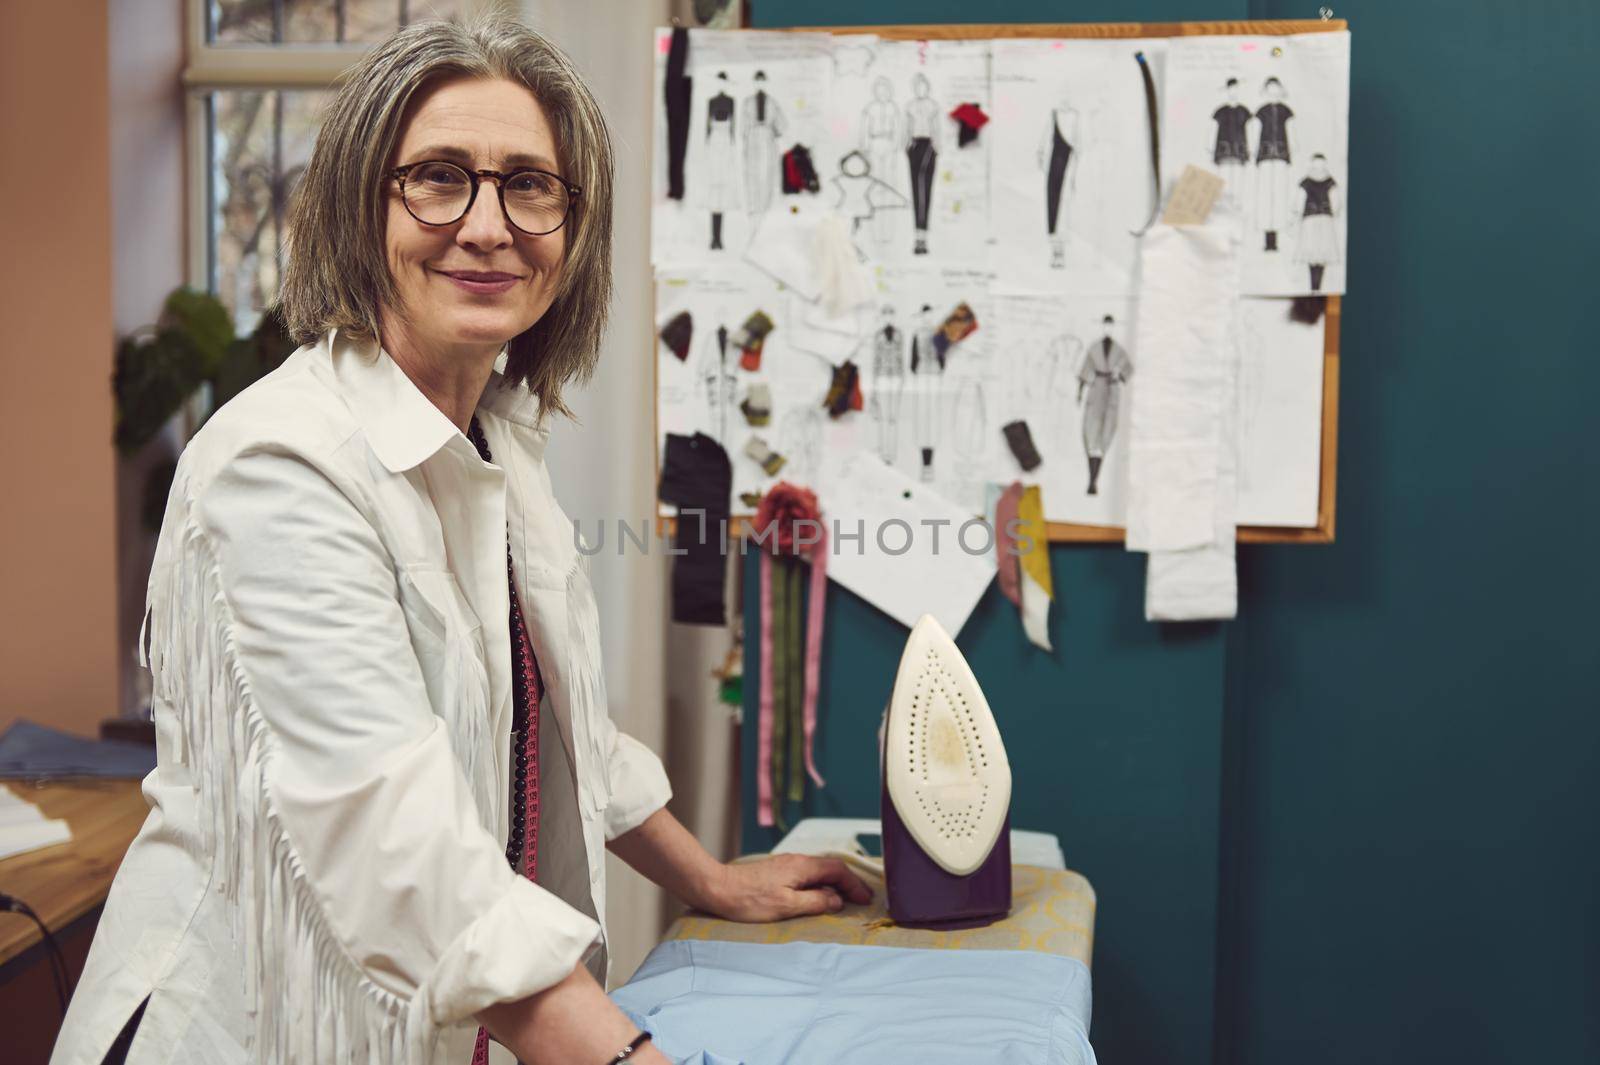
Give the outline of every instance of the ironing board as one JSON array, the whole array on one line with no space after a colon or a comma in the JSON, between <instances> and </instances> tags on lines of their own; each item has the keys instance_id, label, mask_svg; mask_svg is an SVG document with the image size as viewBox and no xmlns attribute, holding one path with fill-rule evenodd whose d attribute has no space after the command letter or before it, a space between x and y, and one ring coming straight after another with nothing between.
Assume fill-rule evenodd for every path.
<instances>
[{"instance_id":1,"label":"ironing board","mask_svg":"<svg viewBox=\"0 0 1600 1065\"><path fill-rule=\"evenodd\" d=\"M809 819L799 822L773 851L839 856L875 890L871 904L847 908L839 913L763 924L745 924L690 912L670 925L664 941L692 940L773 944L803 942L874 946L974 950L1033 950L1076 959L1089 966L1091 960L1096 899L1092 886L1082 875L1066 869L1059 843L1053 834L1013 831L1013 907L1010 916L985 927L951 931L903 928L889 922L880 862L866 856L856 841L857 834L876 834L879 823L874 819Z\"/></svg>"},{"instance_id":2,"label":"ironing board","mask_svg":"<svg viewBox=\"0 0 1600 1065\"><path fill-rule=\"evenodd\" d=\"M1008 917L984 927L947 931L898 927L888 918L881 860L867 856L855 837L878 832L876 819L812 819L798 823L773 852L839 856L875 890L872 903L837 913L764 924L742 924L691 912L679 918L630 982L611 996L637 1023L654 1031L664 1052L684 1065L771 1065L799 1061L828 1061L835 1065L946 1065L1095 1065L1088 1037L1095 894L1085 877L1066 869L1057 839L1045 833L1013 832L1013 877L1013 907Z\"/></svg>"}]
</instances>

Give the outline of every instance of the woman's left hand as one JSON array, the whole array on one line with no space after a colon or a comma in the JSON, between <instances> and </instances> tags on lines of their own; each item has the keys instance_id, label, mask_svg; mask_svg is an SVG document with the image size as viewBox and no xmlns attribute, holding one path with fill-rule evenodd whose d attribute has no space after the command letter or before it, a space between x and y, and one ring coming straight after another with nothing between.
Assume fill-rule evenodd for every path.
<instances>
[{"instance_id":1,"label":"woman's left hand","mask_svg":"<svg viewBox=\"0 0 1600 1065\"><path fill-rule=\"evenodd\" d=\"M716 915L731 920L754 923L781 920L792 917L838 912L846 901L859 906L870 902L873 896L871 889L839 860L792 854L783 854L752 861L729 864L722 868L719 886L707 901L706 908Z\"/></svg>"}]
</instances>

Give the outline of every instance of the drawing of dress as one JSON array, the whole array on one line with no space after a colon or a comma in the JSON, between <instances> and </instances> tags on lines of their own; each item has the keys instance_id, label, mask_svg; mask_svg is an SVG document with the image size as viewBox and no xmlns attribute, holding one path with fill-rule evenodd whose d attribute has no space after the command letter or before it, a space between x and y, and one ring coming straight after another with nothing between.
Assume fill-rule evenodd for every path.
<instances>
[{"instance_id":1,"label":"drawing of dress","mask_svg":"<svg viewBox=\"0 0 1600 1065\"><path fill-rule=\"evenodd\" d=\"M1288 123L1293 116L1292 110L1279 100L1273 100L1260 108L1254 115L1260 124L1260 137L1256 158L1258 223L1264 234L1264 248L1269 251L1278 250L1277 233L1286 227L1289 217L1287 205L1290 158Z\"/></svg>"},{"instance_id":2,"label":"drawing of dress","mask_svg":"<svg viewBox=\"0 0 1600 1065\"><path fill-rule=\"evenodd\" d=\"M739 111L743 117L742 130L744 144L745 208L751 214L760 214L769 208L781 183L779 141L785 130L783 114L776 100L762 88L746 99Z\"/></svg>"},{"instance_id":3,"label":"drawing of dress","mask_svg":"<svg viewBox=\"0 0 1600 1065\"><path fill-rule=\"evenodd\" d=\"M737 390L737 377L728 361L728 346L729 332L725 325L720 325L714 333L708 337L697 363L697 374L701 382L707 413L704 432L713 436L726 447L729 411L733 407Z\"/></svg>"},{"instance_id":4,"label":"drawing of dress","mask_svg":"<svg viewBox=\"0 0 1600 1065\"><path fill-rule=\"evenodd\" d=\"M1082 435L1090 473L1087 495L1098 494L1097 484L1103 460L1110 449L1116 432L1124 382L1132 375L1133 365L1128 353L1108 335L1089 348L1079 372L1080 394L1084 397Z\"/></svg>"},{"instance_id":5,"label":"drawing of dress","mask_svg":"<svg viewBox=\"0 0 1600 1065\"><path fill-rule=\"evenodd\" d=\"M1216 125L1216 135L1213 156L1213 160L1220 172L1227 190L1234 199L1238 198L1238 179L1243 168L1249 161L1249 149L1247 127L1251 114L1248 108L1236 102L1229 102L1217 108L1212 117Z\"/></svg>"},{"instance_id":6,"label":"drawing of dress","mask_svg":"<svg viewBox=\"0 0 1600 1065\"><path fill-rule=\"evenodd\" d=\"M1305 198L1295 259L1310 268L1310 288L1319 292L1326 265L1340 261L1337 228L1335 222L1332 201L1332 191L1337 182L1331 176L1320 179L1306 178L1299 182Z\"/></svg>"},{"instance_id":7,"label":"drawing of dress","mask_svg":"<svg viewBox=\"0 0 1600 1065\"><path fill-rule=\"evenodd\" d=\"M906 372L902 333L891 321L887 321L873 336L872 385L869 405L877 425L877 453L885 463L894 463L898 450L899 422Z\"/></svg>"},{"instance_id":8,"label":"drawing of dress","mask_svg":"<svg viewBox=\"0 0 1600 1065\"><path fill-rule=\"evenodd\" d=\"M1046 181L1047 231L1052 237L1057 231L1063 184L1073 150L1071 145L1062 134L1060 129L1059 112L1053 108L1050 114L1051 142Z\"/></svg>"},{"instance_id":9,"label":"drawing of dress","mask_svg":"<svg viewBox=\"0 0 1600 1065\"><path fill-rule=\"evenodd\" d=\"M913 399L913 432L920 451L920 479L925 482L933 482L935 449L943 435L942 402L942 382L945 366L945 359L936 353L934 342L935 327L930 306L924 304L919 315L917 326L910 340L910 375L919 381Z\"/></svg>"},{"instance_id":10,"label":"drawing of dress","mask_svg":"<svg viewBox=\"0 0 1600 1065\"><path fill-rule=\"evenodd\" d=\"M705 144L706 148L704 169L706 204L712 212L711 250L722 250L722 215L733 206L733 185L736 167L735 128L735 104L732 97L723 92L719 92L708 101Z\"/></svg>"},{"instance_id":11,"label":"drawing of dress","mask_svg":"<svg viewBox=\"0 0 1600 1065\"><path fill-rule=\"evenodd\" d=\"M879 77L874 85L874 100L867 105L862 114L862 149L869 165L869 175L888 184L894 171L897 153L896 130L900 113L893 101L893 89L888 77ZM881 245L888 242L892 233L892 219L886 215L874 216L872 227L873 239Z\"/></svg>"},{"instance_id":12,"label":"drawing of dress","mask_svg":"<svg viewBox=\"0 0 1600 1065\"><path fill-rule=\"evenodd\" d=\"M938 142L938 127L941 117L938 105L928 95L929 83L925 75L919 74L913 79L915 97L907 104L904 115L908 140L906 145L916 233L913 254L926 254L933 181L936 169Z\"/></svg>"}]
</instances>

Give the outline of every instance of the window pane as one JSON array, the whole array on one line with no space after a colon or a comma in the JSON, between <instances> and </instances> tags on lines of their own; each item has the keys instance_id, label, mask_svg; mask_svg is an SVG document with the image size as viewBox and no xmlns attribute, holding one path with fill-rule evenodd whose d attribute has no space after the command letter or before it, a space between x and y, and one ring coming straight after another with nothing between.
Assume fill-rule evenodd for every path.
<instances>
[{"instance_id":1,"label":"window pane","mask_svg":"<svg viewBox=\"0 0 1600 1065\"><path fill-rule=\"evenodd\" d=\"M379 41L403 23L438 17L459 15L471 0L208 0L208 41L223 45L295 44L352 42L367 43Z\"/></svg>"},{"instance_id":2,"label":"window pane","mask_svg":"<svg viewBox=\"0 0 1600 1065\"><path fill-rule=\"evenodd\" d=\"M305 167L314 143L326 92L218 90L207 94L209 120L208 139L210 187L209 272L211 288L232 312L240 333L253 329L262 312L274 300L278 287L288 200Z\"/></svg>"}]
</instances>

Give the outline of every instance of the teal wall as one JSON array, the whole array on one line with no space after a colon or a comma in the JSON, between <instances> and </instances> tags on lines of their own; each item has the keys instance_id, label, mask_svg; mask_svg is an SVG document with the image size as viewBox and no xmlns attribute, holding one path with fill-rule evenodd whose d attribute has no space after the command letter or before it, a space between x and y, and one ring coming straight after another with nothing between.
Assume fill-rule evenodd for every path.
<instances>
[{"instance_id":1,"label":"teal wall","mask_svg":"<svg viewBox=\"0 0 1600 1065\"><path fill-rule=\"evenodd\" d=\"M1026 649L1016 617L991 588L959 640L992 699L1014 761L1017 825L1053 831L1099 892L1093 1040L1107 1065L1600 1061L1600 654L1587 600L1600 596L1600 563L1588 543L1600 523L1592 410L1600 391L1600 144L1594 110L1600 5L1566 1L1532 12L1501 3L1366 3L1334 4L1353 29L1350 290L1344 313L1338 543L1329 547L1241 547L1241 618L1227 625L1155 626L1141 620L1143 562L1114 548L1057 547L1053 657ZM835 585L830 595L819 757L833 784L807 800L813 814L868 815L877 807L874 735L905 631ZM933 0L757 0L756 23L769 26L989 20L1018 22L1310 16L1316 6L1241 0L1078 4ZM745 845L756 849L772 838L754 826L747 801Z\"/></svg>"}]
</instances>

